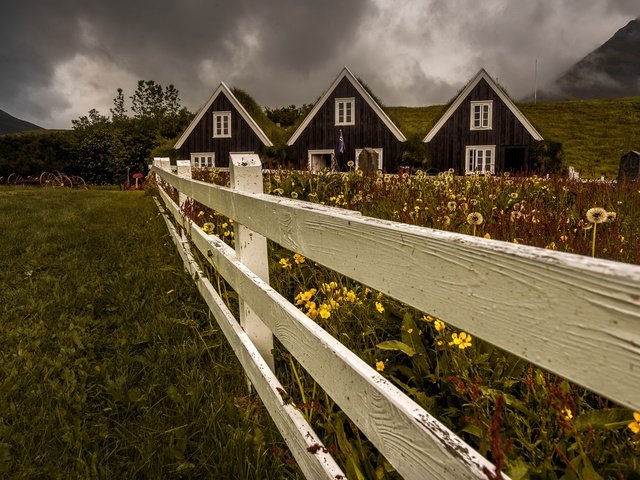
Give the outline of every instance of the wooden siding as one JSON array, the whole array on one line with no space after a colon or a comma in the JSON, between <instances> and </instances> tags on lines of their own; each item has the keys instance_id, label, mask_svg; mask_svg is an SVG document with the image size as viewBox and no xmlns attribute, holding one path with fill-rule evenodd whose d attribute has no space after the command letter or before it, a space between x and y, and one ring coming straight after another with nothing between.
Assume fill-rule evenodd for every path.
<instances>
[{"instance_id":1,"label":"wooden siding","mask_svg":"<svg viewBox=\"0 0 640 480\"><path fill-rule=\"evenodd\" d=\"M190 153L215 152L215 166L220 167L229 167L229 154L233 152L255 152L262 155L264 148L263 143L233 105L223 92L218 95L179 150L179 158L190 160ZM214 111L231 111L231 138L213 138L213 115Z\"/></svg>"},{"instance_id":2,"label":"wooden siding","mask_svg":"<svg viewBox=\"0 0 640 480\"><path fill-rule=\"evenodd\" d=\"M495 145L495 169L497 173L504 170L505 147L521 147L526 149L525 156L528 162L530 148L537 143L518 119L485 80L481 79L476 86L428 144L428 150L432 167L442 171L453 167L457 174L465 174L465 156L466 146L481 145ZM471 101L485 101L492 100L492 130L470 130Z\"/></svg>"},{"instance_id":3,"label":"wooden siding","mask_svg":"<svg viewBox=\"0 0 640 480\"><path fill-rule=\"evenodd\" d=\"M293 157L298 161L297 168L307 169L308 155L308 150L327 149L334 149L338 158L337 146L340 130L342 130L345 146L344 163L355 158L355 149L370 147L383 149L384 171L395 172L401 162L402 144L389 129L347 78L343 78L296 141L292 147ZM335 126L335 98L355 98L355 125Z\"/></svg>"}]
</instances>

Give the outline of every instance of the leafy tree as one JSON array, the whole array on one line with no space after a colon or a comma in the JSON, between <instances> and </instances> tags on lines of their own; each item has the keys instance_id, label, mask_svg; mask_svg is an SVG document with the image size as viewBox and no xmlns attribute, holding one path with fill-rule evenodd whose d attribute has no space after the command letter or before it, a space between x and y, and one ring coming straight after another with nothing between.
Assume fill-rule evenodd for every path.
<instances>
[{"instance_id":1,"label":"leafy tree","mask_svg":"<svg viewBox=\"0 0 640 480\"><path fill-rule=\"evenodd\" d=\"M286 107L276 108L270 109L272 108L265 107L265 113L270 120L284 128L294 125L300 120L306 116L313 106L309 104L305 104L300 107L294 105L290 105Z\"/></svg>"},{"instance_id":2,"label":"leafy tree","mask_svg":"<svg viewBox=\"0 0 640 480\"><path fill-rule=\"evenodd\" d=\"M124 120L126 117L126 110L124 104L124 96L122 88L117 88L117 96L113 99L114 107L110 110L112 115L112 121L115 123Z\"/></svg>"}]
</instances>

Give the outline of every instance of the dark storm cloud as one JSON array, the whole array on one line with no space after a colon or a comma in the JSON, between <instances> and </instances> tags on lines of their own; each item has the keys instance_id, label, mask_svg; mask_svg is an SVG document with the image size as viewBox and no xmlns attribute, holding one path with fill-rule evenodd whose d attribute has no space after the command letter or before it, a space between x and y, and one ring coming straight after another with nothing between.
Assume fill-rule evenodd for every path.
<instances>
[{"instance_id":1,"label":"dark storm cloud","mask_svg":"<svg viewBox=\"0 0 640 480\"><path fill-rule=\"evenodd\" d=\"M345 64L362 77L386 104L421 105L445 102L483 66L517 98L532 91L535 59L539 59L539 82L552 79L610 37L619 27L640 14L639 0L486 0L478 3L467 0L331 0L320 2L315 0L229 1L211 0L159 1L103 0L41 2L33 0L7 0L0 10L0 109L45 126L70 127L70 121L94 106L107 113L118 86L131 96L137 79L152 79L164 85L174 83L187 107L196 111L221 80L249 91L262 105L276 106L314 102Z\"/></svg>"},{"instance_id":2,"label":"dark storm cloud","mask_svg":"<svg viewBox=\"0 0 640 480\"><path fill-rule=\"evenodd\" d=\"M33 0L9 0L0 17L0 36L2 47L0 54L0 108L27 113L33 117L46 115L49 102L60 103L64 98L34 98L28 94L35 89L45 89L52 78L56 66L80 53L104 63L111 63L141 79L153 79L164 84L175 83L184 97L202 97L204 87L211 90L219 80L227 80L228 66L252 37L254 62L234 73L236 78L257 85L261 71L272 77L278 72L290 68L303 75L336 54L338 48L357 34L360 21L370 5L364 0L341 2L334 0L319 2L309 0L233 1L136 2L121 0L78 2L37 2ZM203 61L209 61L221 71L210 73L212 85L198 85L198 69ZM116 86L109 85L114 94Z\"/></svg>"}]
</instances>

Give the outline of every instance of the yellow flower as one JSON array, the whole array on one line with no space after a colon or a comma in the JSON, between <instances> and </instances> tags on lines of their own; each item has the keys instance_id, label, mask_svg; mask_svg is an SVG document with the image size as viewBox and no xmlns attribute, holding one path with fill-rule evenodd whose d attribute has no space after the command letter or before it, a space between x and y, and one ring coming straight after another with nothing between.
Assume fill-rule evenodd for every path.
<instances>
[{"instance_id":1,"label":"yellow flower","mask_svg":"<svg viewBox=\"0 0 640 480\"><path fill-rule=\"evenodd\" d=\"M385 367L385 365L383 361L376 361L376 370L379 372L383 372Z\"/></svg>"},{"instance_id":2,"label":"yellow flower","mask_svg":"<svg viewBox=\"0 0 640 480\"><path fill-rule=\"evenodd\" d=\"M212 223L208 222L203 225L202 230L207 234L212 234L214 230L214 226Z\"/></svg>"},{"instance_id":3,"label":"yellow flower","mask_svg":"<svg viewBox=\"0 0 640 480\"><path fill-rule=\"evenodd\" d=\"M293 257L296 264L301 264L305 262L305 257L299 254L300 253L295 253Z\"/></svg>"},{"instance_id":4,"label":"yellow flower","mask_svg":"<svg viewBox=\"0 0 640 480\"><path fill-rule=\"evenodd\" d=\"M225 229L229 226L228 225L225 221L223 224L222 222L221 228Z\"/></svg>"},{"instance_id":5,"label":"yellow flower","mask_svg":"<svg viewBox=\"0 0 640 480\"><path fill-rule=\"evenodd\" d=\"M353 303L355 302L357 298L356 294L352 291L348 291L345 293L345 297L344 297L346 301Z\"/></svg>"},{"instance_id":6,"label":"yellow flower","mask_svg":"<svg viewBox=\"0 0 640 480\"><path fill-rule=\"evenodd\" d=\"M199 211L198 215L196 216L200 217L204 216L204 211Z\"/></svg>"},{"instance_id":7,"label":"yellow flower","mask_svg":"<svg viewBox=\"0 0 640 480\"><path fill-rule=\"evenodd\" d=\"M446 326L444 322L440 320L435 320L434 325L436 331L441 332L445 329Z\"/></svg>"},{"instance_id":8,"label":"yellow flower","mask_svg":"<svg viewBox=\"0 0 640 480\"><path fill-rule=\"evenodd\" d=\"M486 234L482 237L486 239L491 239L491 237L489 233L484 233Z\"/></svg>"},{"instance_id":9,"label":"yellow flower","mask_svg":"<svg viewBox=\"0 0 640 480\"><path fill-rule=\"evenodd\" d=\"M319 308L319 313L321 318L326 319L330 317L331 315L331 308L330 306L326 304L322 304Z\"/></svg>"},{"instance_id":10,"label":"yellow flower","mask_svg":"<svg viewBox=\"0 0 640 480\"><path fill-rule=\"evenodd\" d=\"M422 320L428 323L433 322L434 320L434 318L430 315L423 315Z\"/></svg>"},{"instance_id":11,"label":"yellow flower","mask_svg":"<svg viewBox=\"0 0 640 480\"><path fill-rule=\"evenodd\" d=\"M448 343L450 347L456 345L460 349L464 349L472 345L471 340L472 340L472 336L462 331L459 335L456 333L452 333L452 341Z\"/></svg>"},{"instance_id":12,"label":"yellow flower","mask_svg":"<svg viewBox=\"0 0 640 480\"><path fill-rule=\"evenodd\" d=\"M564 419L567 421L571 420L573 417L571 410L568 408L564 408L562 411Z\"/></svg>"},{"instance_id":13,"label":"yellow flower","mask_svg":"<svg viewBox=\"0 0 640 480\"><path fill-rule=\"evenodd\" d=\"M380 302L376 302L375 305L376 309L379 313L383 313L384 312L384 308L382 304Z\"/></svg>"},{"instance_id":14,"label":"yellow flower","mask_svg":"<svg viewBox=\"0 0 640 480\"><path fill-rule=\"evenodd\" d=\"M640 432L640 412L633 412L634 421L628 424L628 428L632 430L634 434L639 434Z\"/></svg>"},{"instance_id":15,"label":"yellow flower","mask_svg":"<svg viewBox=\"0 0 640 480\"><path fill-rule=\"evenodd\" d=\"M290 263L289 259L285 258L281 258L283 259L280 259L279 263L283 269L287 268L291 269L292 268L292 264Z\"/></svg>"}]
</instances>

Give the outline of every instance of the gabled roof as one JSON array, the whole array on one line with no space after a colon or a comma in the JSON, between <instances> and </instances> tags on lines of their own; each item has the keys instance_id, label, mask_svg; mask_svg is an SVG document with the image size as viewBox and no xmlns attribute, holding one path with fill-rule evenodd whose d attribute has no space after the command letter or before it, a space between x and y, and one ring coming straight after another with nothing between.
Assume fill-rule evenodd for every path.
<instances>
[{"instance_id":1,"label":"gabled roof","mask_svg":"<svg viewBox=\"0 0 640 480\"><path fill-rule=\"evenodd\" d=\"M292 146L308 125L345 76L364 99L399 141L404 142L406 138L396 125L395 125L383 110L347 67L345 66L329 88L316 103L313 108L286 144Z\"/></svg>"},{"instance_id":2,"label":"gabled roof","mask_svg":"<svg viewBox=\"0 0 640 480\"><path fill-rule=\"evenodd\" d=\"M503 90L496 83L486 71L482 68L466 86L422 141L427 143L431 141L437 133L462 103L481 80L484 79L520 122L535 140L542 141L543 137L527 119Z\"/></svg>"},{"instance_id":3,"label":"gabled roof","mask_svg":"<svg viewBox=\"0 0 640 480\"><path fill-rule=\"evenodd\" d=\"M200 121L219 94L224 93L225 95L263 143L266 146L273 146L272 143L264 132L238 100L224 82L221 83L204 106L203 106L174 146L174 149L178 149L182 146L193 130Z\"/></svg>"}]
</instances>

